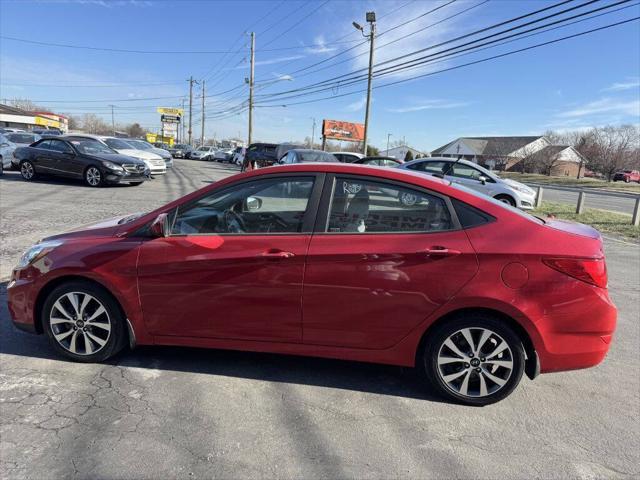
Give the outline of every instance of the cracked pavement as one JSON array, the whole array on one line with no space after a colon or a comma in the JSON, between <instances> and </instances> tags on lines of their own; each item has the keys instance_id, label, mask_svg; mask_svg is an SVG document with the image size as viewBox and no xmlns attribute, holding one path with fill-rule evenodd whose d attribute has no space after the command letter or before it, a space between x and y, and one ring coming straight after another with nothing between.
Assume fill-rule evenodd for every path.
<instances>
[{"instance_id":1,"label":"cracked pavement","mask_svg":"<svg viewBox=\"0 0 640 480\"><path fill-rule=\"evenodd\" d=\"M411 370L387 366L253 353L148 346L124 353L104 364L76 364L57 356L42 336L30 335L13 329L7 313L5 284L0 289L0 479L39 478L321 478L638 478L640 474L640 301L640 247L607 240L610 292L620 311L618 329L609 355L602 365L589 370L543 375L532 382L525 378L512 396L499 404L483 408L464 407L441 402L423 389ZM1 179L2 273L6 274L28 243L79 224L156 206L234 171L232 167L177 160L177 168L165 177L142 187L93 190L71 183L48 181L31 184ZM53 195L59 207L50 208Z\"/></svg>"}]
</instances>

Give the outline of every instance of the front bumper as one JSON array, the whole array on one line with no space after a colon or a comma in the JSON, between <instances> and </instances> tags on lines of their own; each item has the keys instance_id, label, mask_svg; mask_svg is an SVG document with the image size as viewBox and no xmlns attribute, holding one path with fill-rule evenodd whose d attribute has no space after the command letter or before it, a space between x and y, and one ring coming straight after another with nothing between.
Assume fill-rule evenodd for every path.
<instances>
[{"instance_id":1,"label":"front bumper","mask_svg":"<svg viewBox=\"0 0 640 480\"><path fill-rule=\"evenodd\" d=\"M107 170L103 172L104 177L107 182L113 184L117 183L121 183L140 182L150 180L151 173L147 167L145 170L140 172L135 171L117 171Z\"/></svg>"},{"instance_id":2,"label":"front bumper","mask_svg":"<svg viewBox=\"0 0 640 480\"><path fill-rule=\"evenodd\" d=\"M536 198L536 193L531 194L523 193L518 192L517 205L519 209L526 210L532 210L535 208Z\"/></svg>"}]
</instances>

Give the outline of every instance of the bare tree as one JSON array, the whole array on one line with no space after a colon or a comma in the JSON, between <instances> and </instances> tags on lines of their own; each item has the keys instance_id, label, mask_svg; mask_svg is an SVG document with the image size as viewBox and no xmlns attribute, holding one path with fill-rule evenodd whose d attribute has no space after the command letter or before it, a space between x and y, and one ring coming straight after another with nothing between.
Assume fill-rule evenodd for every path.
<instances>
[{"instance_id":1,"label":"bare tree","mask_svg":"<svg viewBox=\"0 0 640 480\"><path fill-rule=\"evenodd\" d=\"M130 137L135 138L140 138L144 137L145 133L146 133L144 129L141 127L139 123L132 123L134 124L127 125L124 130Z\"/></svg>"},{"instance_id":2,"label":"bare tree","mask_svg":"<svg viewBox=\"0 0 640 480\"><path fill-rule=\"evenodd\" d=\"M601 173L610 181L615 172L624 168L637 168L640 161L638 154L640 150L640 127L632 125L624 125L620 126L610 126L599 128L594 128L585 138L585 144L583 148L589 161L588 166L593 170Z\"/></svg>"},{"instance_id":3,"label":"bare tree","mask_svg":"<svg viewBox=\"0 0 640 480\"><path fill-rule=\"evenodd\" d=\"M106 123L103 119L92 113L88 113L83 115L82 120L82 129L88 133L95 134L108 135L112 134L112 130L111 126Z\"/></svg>"},{"instance_id":4,"label":"bare tree","mask_svg":"<svg viewBox=\"0 0 640 480\"><path fill-rule=\"evenodd\" d=\"M40 111L49 111L48 107L41 106L36 104L32 101L28 99L19 98L9 99L8 103L9 105L29 112Z\"/></svg>"}]
</instances>

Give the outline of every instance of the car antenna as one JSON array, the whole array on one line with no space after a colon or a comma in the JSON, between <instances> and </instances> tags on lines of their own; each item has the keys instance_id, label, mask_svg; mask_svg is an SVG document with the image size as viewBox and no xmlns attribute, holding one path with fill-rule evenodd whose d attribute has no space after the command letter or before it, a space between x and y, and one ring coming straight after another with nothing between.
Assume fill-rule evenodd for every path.
<instances>
[{"instance_id":1,"label":"car antenna","mask_svg":"<svg viewBox=\"0 0 640 480\"><path fill-rule=\"evenodd\" d=\"M462 155L460 155L460 146L458 143L456 150L457 155L457 159L454 162L449 164L449 166L445 172L441 173L434 173L433 176L443 179L444 179L445 176L449 174L456 164L462 159ZM451 181L450 184L452 183Z\"/></svg>"}]
</instances>

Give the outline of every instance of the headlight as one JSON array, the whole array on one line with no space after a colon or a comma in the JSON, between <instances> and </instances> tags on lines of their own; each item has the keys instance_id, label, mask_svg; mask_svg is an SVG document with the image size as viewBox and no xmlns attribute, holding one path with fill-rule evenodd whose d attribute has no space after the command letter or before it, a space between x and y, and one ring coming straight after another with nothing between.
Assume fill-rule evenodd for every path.
<instances>
[{"instance_id":1,"label":"headlight","mask_svg":"<svg viewBox=\"0 0 640 480\"><path fill-rule=\"evenodd\" d=\"M531 195L532 194L534 193L530 188L525 186L509 185L510 187L519 192Z\"/></svg>"},{"instance_id":2,"label":"headlight","mask_svg":"<svg viewBox=\"0 0 640 480\"><path fill-rule=\"evenodd\" d=\"M47 254L55 248L59 246L64 242L56 240L51 240L49 241L43 241L34 245L27 250L22 256L16 268L24 268L36 261L37 259L41 258Z\"/></svg>"},{"instance_id":3,"label":"headlight","mask_svg":"<svg viewBox=\"0 0 640 480\"><path fill-rule=\"evenodd\" d=\"M123 168L120 166L108 161L103 161L102 164L105 167L111 170L118 171L123 171Z\"/></svg>"}]
</instances>

